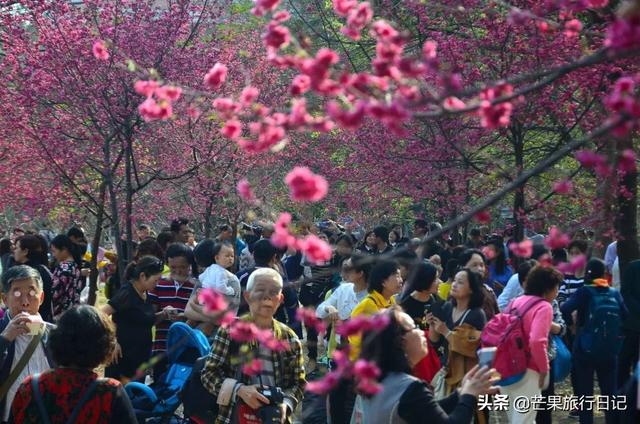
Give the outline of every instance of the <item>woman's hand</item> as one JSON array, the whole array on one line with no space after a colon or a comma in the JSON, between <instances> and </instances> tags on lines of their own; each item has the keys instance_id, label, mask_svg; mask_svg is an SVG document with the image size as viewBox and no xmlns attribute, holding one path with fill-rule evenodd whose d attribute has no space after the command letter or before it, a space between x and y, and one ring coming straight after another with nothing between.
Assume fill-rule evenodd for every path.
<instances>
[{"instance_id":1,"label":"woman's hand","mask_svg":"<svg viewBox=\"0 0 640 424\"><path fill-rule=\"evenodd\" d=\"M550 329L551 334L556 335L560 334L562 327L558 324L552 321Z\"/></svg>"},{"instance_id":2,"label":"woman's hand","mask_svg":"<svg viewBox=\"0 0 640 424\"><path fill-rule=\"evenodd\" d=\"M324 307L326 314L327 312L327 316L325 319L327 322L332 323L339 320L339 316L338 311L335 307L328 305Z\"/></svg>"},{"instance_id":3,"label":"woman's hand","mask_svg":"<svg viewBox=\"0 0 640 424\"><path fill-rule=\"evenodd\" d=\"M546 384L545 385L546 376L547 378L547 373L540 373L539 376L539 380L538 384L540 389L544 389Z\"/></svg>"},{"instance_id":4,"label":"woman's hand","mask_svg":"<svg viewBox=\"0 0 640 424\"><path fill-rule=\"evenodd\" d=\"M122 358L122 352L121 347L118 342L116 345L112 355L111 363L113 364L117 364L118 363L120 358Z\"/></svg>"},{"instance_id":5,"label":"woman's hand","mask_svg":"<svg viewBox=\"0 0 640 424\"><path fill-rule=\"evenodd\" d=\"M464 376L460 388L461 386L460 394L469 394L475 397L484 394L491 394L496 393L498 389L492 385L499 380L495 374L495 370L484 366L481 369L477 364Z\"/></svg>"},{"instance_id":6,"label":"woman's hand","mask_svg":"<svg viewBox=\"0 0 640 424\"><path fill-rule=\"evenodd\" d=\"M444 322L435 317L432 318L432 323L430 323L430 329L432 328L438 333L444 336L450 331L449 329Z\"/></svg>"}]
</instances>

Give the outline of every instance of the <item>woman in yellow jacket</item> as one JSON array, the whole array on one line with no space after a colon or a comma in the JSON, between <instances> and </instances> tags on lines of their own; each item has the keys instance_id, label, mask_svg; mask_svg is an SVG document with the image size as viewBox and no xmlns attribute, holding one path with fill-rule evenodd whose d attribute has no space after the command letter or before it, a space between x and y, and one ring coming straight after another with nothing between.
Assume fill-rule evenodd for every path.
<instances>
[{"instance_id":1,"label":"woman in yellow jacket","mask_svg":"<svg viewBox=\"0 0 640 424\"><path fill-rule=\"evenodd\" d=\"M396 262L388 260L381 260L373 266L368 279L368 290L369 294L354 308L351 314L351 318L361 315L365 315L370 316L395 304L394 296L401 292L403 282L399 268ZM349 336L350 354L350 358L354 360L358 358L360 352L361 340L361 335Z\"/></svg>"}]
</instances>

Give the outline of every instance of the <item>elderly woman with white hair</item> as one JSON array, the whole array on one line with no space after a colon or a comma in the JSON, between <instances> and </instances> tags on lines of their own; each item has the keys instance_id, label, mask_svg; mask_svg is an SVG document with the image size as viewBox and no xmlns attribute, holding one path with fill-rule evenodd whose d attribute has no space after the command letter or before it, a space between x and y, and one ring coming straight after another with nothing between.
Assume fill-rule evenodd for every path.
<instances>
[{"instance_id":1,"label":"elderly woman with white hair","mask_svg":"<svg viewBox=\"0 0 640 424\"><path fill-rule=\"evenodd\" d=\"M272 414L276 414L281 418L277 421L291 422L293 412L302 399L305 385L305 375L302 344L293 330L273 318L276 311L283 300L283 280L278 272L270 268L257 268L249 278L244 296L249 306L249 313L239 318L243 322L254 324L259 330L271 330L275 338L286 343L288 347L281 351L274 351L255 340L241 342L232 339L228 328L220 327L213 340L211 351L206 360L201 376L201 380L205 388L212 394L218 397L219 411L215 423L230 423L233 414L251 413L259 416L267 410ZM260 362L260 373L250 376L242 372L243 363L237 361L239 352L251 352L251 357ZM282 402L270 402L262 386L280 389L283 395Z\"/></svg>"}]
</instances>

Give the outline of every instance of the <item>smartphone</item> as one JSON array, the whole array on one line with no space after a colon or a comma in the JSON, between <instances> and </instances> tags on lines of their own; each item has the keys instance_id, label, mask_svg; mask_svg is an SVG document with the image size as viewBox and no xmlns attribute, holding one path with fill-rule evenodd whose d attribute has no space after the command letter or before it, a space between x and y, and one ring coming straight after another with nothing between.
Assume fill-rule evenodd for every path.
<instances>
[{"instance_id":1,"label":"smartphone","mask_svg":"<svg viewBox=\"0 0 640 424\"><path fill-rule=\"evenodd\" d=\"M487 366L488 368L492 368L496 353L497 349L496 347L488 347L486 348L482 348L477 351L477 354L480 367Z\"/></svg>"},{"instance_id":2,"label":"smartphone","mask_svg":"<svg viewBox=\"0 0 640 424\"><path fill-rule=\"evenodd\" d=\"M435 317L442 321L446 321L446 319L445 315L443 311L443 303L439 302L437 302L431 305L431 311L430 311L433 315Z\"/></svg>"},{"instance_id":3,"label":"smartphone","mask_svg":"<svg viewBox=\"0 0 640 424\"><path fill-rule=\"evenodd\" d=\"M432 311L433 304L431 303L426 303L424 309L424 315L430 314Z\"/></svg>"}]
</instances>

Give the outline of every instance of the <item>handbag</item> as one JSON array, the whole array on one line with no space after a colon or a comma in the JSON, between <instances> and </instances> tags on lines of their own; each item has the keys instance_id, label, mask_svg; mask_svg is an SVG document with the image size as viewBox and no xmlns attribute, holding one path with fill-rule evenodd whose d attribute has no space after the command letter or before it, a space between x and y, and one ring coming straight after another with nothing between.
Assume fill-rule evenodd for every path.
<instances>
[{"instance_id":1,"label":"handbag","mask_svg":"<svg viewBox=\"0 0 640 424\"><path fill-rule=\"evenodd\" d=\"M556 351L556 356L552 363L553 381L556 382L561 382L570 374L572 363L571 353L560 337L557 335L553 335L552 340L555 345Z\"/></svg>"}]
</instances>

